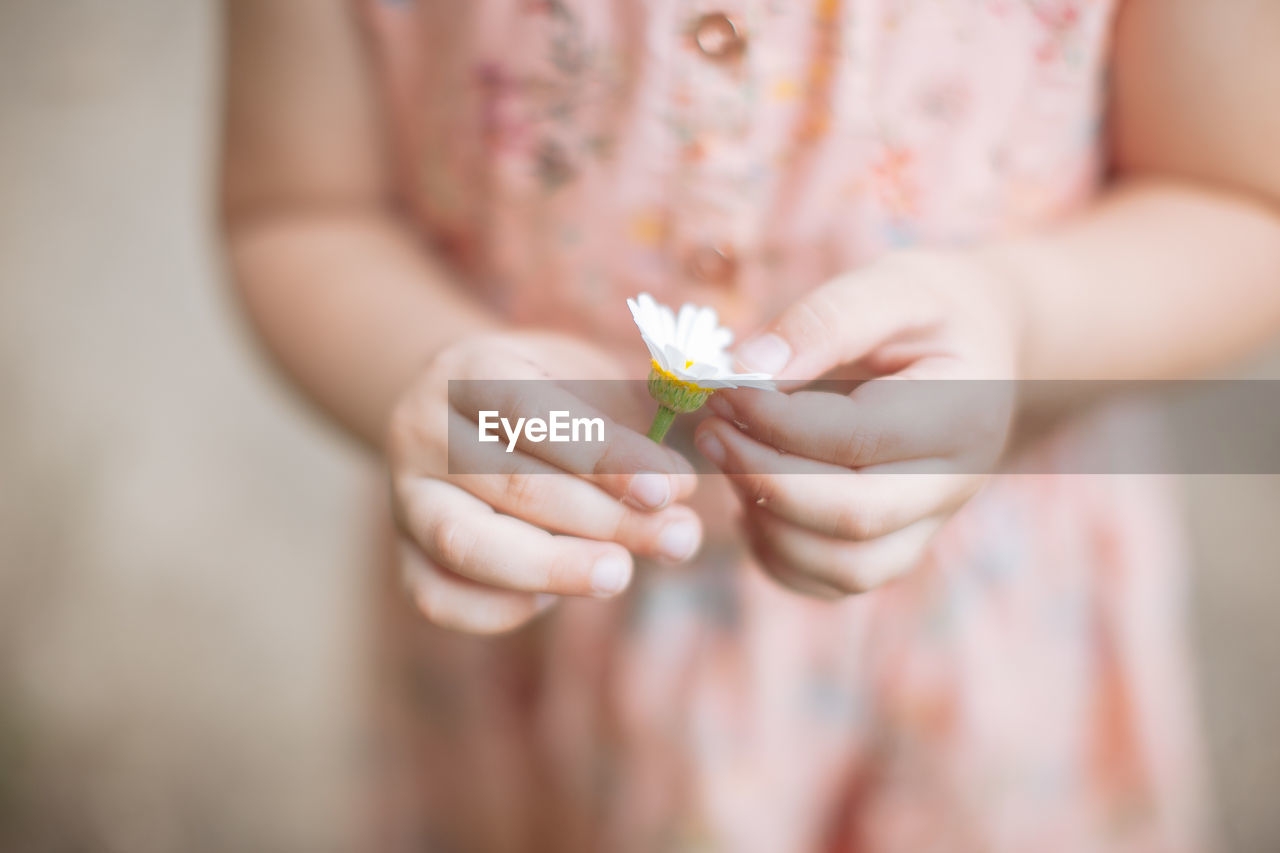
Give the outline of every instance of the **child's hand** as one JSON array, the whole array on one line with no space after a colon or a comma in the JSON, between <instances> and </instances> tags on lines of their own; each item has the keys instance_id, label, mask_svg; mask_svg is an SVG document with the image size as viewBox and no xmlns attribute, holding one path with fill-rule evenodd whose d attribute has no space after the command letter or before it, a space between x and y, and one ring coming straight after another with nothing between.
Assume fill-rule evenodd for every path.
<instances>
[{"instance_id":1,"label":"child's hand","mask_svg":"<svg viewBox=\"0 0 1280 853\"><path fill-rule=\"evenodd\" d=\"M719 416L701 423L696 438L698 449L730 477L745 507L744 527L760 562L784 584L808 594L830 597L867 591L915 567L942 521L974 494L1005 443L1012 412L1012 382L932 382L915 386L879 379L861 385L847 395L804 390L789 394L744 390L716 393L709 404ZM1014 303L1002 280L976 260L915 254L895 256L822 286L785 311L761 335L745 343L737 353L745 368L773 372L782 380L810 380L844 367L843 374L931 380L1014 379L1019 324Z\"/></svg>"},{"instance_id":2,"label":"child's hand","mask_svg":"<svg viewBox=\"0 0 1280 853\"><path fill-rule=\"evenodd\" d=\"M633 553L676 561L690 558L699 545L703 529L692 509L675 503L694 491L692 468L678 454L611 420L618 411L598 412L552 382L458 383L450 394L448 379L538 380L565 376L571 370L574 379L623 377L608 354L578 341L550 334L503 334L472 338L441 351L402 397L392 416L387 447L396 517L403 533L402 568L414 601L428 619L443 626L473 632L499 632L522 625L555 599L544 594L610 597L625 588L631 578ZM606 419L605 443L521 443L509 455L501 443L455 447L454 467L487 473L449 474L449 422L475 431L478 411L495 410L505 417L540 416L557 409Z\"/></svg>"}]
</instances>

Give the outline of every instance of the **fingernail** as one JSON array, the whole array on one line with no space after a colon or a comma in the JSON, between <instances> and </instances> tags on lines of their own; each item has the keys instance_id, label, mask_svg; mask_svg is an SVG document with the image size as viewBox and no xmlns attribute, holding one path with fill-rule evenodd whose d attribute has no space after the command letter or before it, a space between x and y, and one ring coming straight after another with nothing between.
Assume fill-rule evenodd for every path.
<instances>
[{"instance_id":1,"label":"fingernail","mask_svg":"<svg viewBox=\"0 0 1280 853\"><path fill-rule=\"evenodd\" d=\"M634 503L644 508L657 509L664 507L670 500L671 492L670 481L666 475L647 471L641 471L633 476L628 484L627 497Z\"/></svg>"},{"instance_id":2,"label":"fingernail","mask_svg":"<svg viewBox=\"0 0 1280 853\"><path fill-rule=\"evenodd\" d=\"M538 612L545 610L552 605L558 600L559 596L548 593L540 593L535 596L535 610Z\"/></svg>"},{"instance_id":3,"label":"fingernail","mask_svg":"<svg viewBox=\"0 0 1280 853\"><path fill-rule=\"evenodd\" d=\"M791 347L784 339L773 333L768 333L745 342L736 350L735 355L739 363L749 371L777 374L785 367L792 354Z\"/></svg>"},{"instance_id":4,"label":"fingernail","mask_svg":"<svg viewBox=\"0 0 1280 853\"><path fill-rule=\"evenodd\" d=\"M697 522L689 520L674 523L667 526L660 535L658 542L658 551L660 556L671 561L684 561L693 555L697 549L701 539L700 528Z\"/></svg>"},{"instance_id":5,"label":"fingernail","mask_svg":"<svg viewBox=\"0 0 1280 853\"><path fill-rule=\"evenodd\" d=\"M722 466L726 455L724 445L714 433L707 431L698 436L695 441L695 445L703 455L718 467Z\"/></svg>"},{"instance_id":6,"label":"fingernail","mask_svg":"<svg viewBox=\"0 0 1280 853\"><path fill-rule=\"evenodd\" d=\"M612 595L624 590L629 581L631 572L631 564L628 557L613 552L599 558L592 567L591 574L591 588L594 594L605 596Z\"/></svg>"}]
</instances>

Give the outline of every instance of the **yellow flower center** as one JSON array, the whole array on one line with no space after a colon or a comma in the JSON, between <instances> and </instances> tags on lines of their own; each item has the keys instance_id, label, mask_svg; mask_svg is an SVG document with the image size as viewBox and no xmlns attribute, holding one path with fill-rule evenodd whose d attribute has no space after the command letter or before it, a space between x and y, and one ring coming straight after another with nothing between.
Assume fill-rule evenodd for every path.
<instances>
[{"instance_id":1,"label":"yellow flower center","mask_svg":"<svg viewBox=\"0 0 1280 853\"><path fill-rule=\"evenodd\" d=\"M675 374L665 369L655 360L651 360L651 365L653 370L657 373L665 380L689 389L699 391L710 391L715 389L704 388L691 381L677 377ZM687 360L685 364L685 369L687 369L695 362L692 360Z\"/></svg>"}]
</instances>

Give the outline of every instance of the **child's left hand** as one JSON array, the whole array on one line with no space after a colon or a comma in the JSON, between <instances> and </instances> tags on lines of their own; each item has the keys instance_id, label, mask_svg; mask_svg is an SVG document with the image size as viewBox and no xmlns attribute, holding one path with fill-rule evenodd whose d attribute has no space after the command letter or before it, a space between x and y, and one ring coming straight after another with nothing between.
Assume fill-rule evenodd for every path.
<instances>
[{"instance_id":1,"label":"child's left hand","mask_svg":"<svg viewBox=\"0 0 1280 853\"><path fill-rule=\"evenodd\" d=\"M847 395L802 389L788 394L741 390L715 393L709 405L717 415L699 426L697 448L730 478L744 505L746 533L761 564L783 584L808 594L831 597L867 591L915 567L943 521L975 494L1006 443L1011 423L1021 324L1011 286L974 256L910 253L892 256L823 285L785 311L759 335L736 351L743 365L799 384L825 375L924 380L1003 380L974 383L937 381L910 387L887 381L867 381Z\"/></svg>"}]
</instances>

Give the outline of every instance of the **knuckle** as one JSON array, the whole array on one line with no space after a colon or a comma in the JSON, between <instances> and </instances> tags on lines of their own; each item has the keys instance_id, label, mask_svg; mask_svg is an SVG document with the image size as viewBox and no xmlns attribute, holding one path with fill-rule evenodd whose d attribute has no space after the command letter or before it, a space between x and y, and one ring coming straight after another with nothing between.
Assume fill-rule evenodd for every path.
<instances>
[{"instance_id":1,"label":"knuckle","mask_svg":"<svg viewBox=\"0 0 1280 853\"><path fill-rule=\"evenodd\" d=\"M788 422L762 417L758 409L749 409L740 413L741 421L746 424L746 431L771 448L780 456L783 452L777 449L788 445L789 440L793 438L793 428Z\"/></svg>"},{"instance_id":2,"label":"knuckle","mask_svg":"<svg viewBox=\"0 0 1280 853\"><path fill-rule=\"evenodd\" d=\"M860 467L867 458L867 434L858 429L850 429L841 440L837 450L840 455L838 459L841 465L849 467Z\"/></svg>"},{"instance_id":3,"label":"knuckle","mask_svg":"<svg viewBox=\"0 0 1280 853\"><path fill-rule=\"evenodd\" d=\"M555 392L542 382L518 378L511 378L501 383L501 396L505 402L503 408L511 413L510 417L530 419L535 418L546 418L556 399Z\"/></svg>"},{"instance_id":4,"label":"knuckle","mask_svg":"<svg viewBox=\"0 0 1280 853\"><path fill-rule=\"evenodd\" d=\"M845 502L836 507L831 534L838 538L860 541L875 538L884 527L879 519L865 508L853 502Z\"/></svg>"},{"instance_id":5,"label":"knuckle","mask_svg":"<svg viewBox=\"0 0 1280 853\"><path fill-rule=\"evenodd\" d=\"M599 446L595 453L591 455L584 455L585 464L584 469L590 477L603 478L618 474L621 467L618 463L619 450L617 438L611 438ZM610 432L606 423L605 436L614 436L616 433ZM586 443L586 447L593 446Z\"/></svg>"},{"instance_id":6,"label":"knuckle","mask_svg":"<svg viewBox=\"0 0 1280 853\"><path fill-rule=\"evenodd\" d=\"M538 505L542 498L542 488L540 476L528 471L513 471L507 477L503 490L503 496L504 506L513 511L526 511Z\"/></svg>"},{"instance_id":7,"label":"knuckle","mask_svg":"<svg viewBox=\"0 0 1280 853\"><path fill-rule=\"evenodd\" d=\"M530 557L526 569L530 582L528 588L540 592L556 592L584 588L589 585L589 559L569 543L556 540L548 534L546 550Z\"/></svg>"},{"instance_id":8,"label":"knuckle","mask_svg":"<svg viewBox=\"0 0 1280 853\"><path fill-rule=\"evenodd\" d=\"M761 506L777 505L782 494L774 478L764 475L746 475L740 479L744 496L750 504Z\"/></svg>"},{"instance_id":9,"label":"knuckle","mask_svg":"<svg viewBox=\"0 0 1280 853\"><path fill-rule=\"evenodd\" d=\"M402 469L422 471L432 467L431 459L447 443L448 431L448 409L428 400L416 398L398 403L387 421L383 436L386 458L392 471Z\"/></svg>"},{"instance_id":10,"label":"knuckle","mask_svg":"<svg viewBox=\"0 0 1280 853\"><path fill-rule=\"evenodd\" d=\"M640 533L650 526L651 519L626 509L616 503L612 505L617 508L610 519L605 522L604 526L606 534L605 538L617 542L628 542L639 537Z\"/></svg>"},{"instance_id":11,"label":"knuckle","mask_svg":"<svg viewBox=\"0 0 1280 853\"><path fill-rule=\"evenodd\" d=\"M833 320L840 315L832 291L825 287L814 291L808 297L797 304L791 319L795 330L805 341L807 345L820 349L827 349L836 342L837 334Z\"/></svg>"},{"instance_id":12,"label":"knuckle","mask_svg":"<svg viewBox=\"0 0 1280 853\"><path fill-rule=\"evenodd\" d=\"M732 420L750 427L754 426L764 413L762 403L762 395L746 391L740 391L734 394L731 407L733 416Z\"/></svg>"},{"instance_id":13,"label":"knuckle","mask_svg":"<svg viewBox=\"0 0 1280 853\"><path fill-rule=\"evenodd\" d=\"M456 516L445 516L436 522L432 535L432 544L434 554L440 562L451 568L467 566L474 548L474 535L466 521Z\"/></svg>"},{"instance_id":14,"label":"knuckle","mask_svg":"<svg viewBox=\"0 0 1280 853\"><path fill-rule=\"evenodd\" d=\"M877 432L863 429L851 429L845 435L840 445L840 461L846 466L855 468L863 466L878 458L882 450L883 437Z\"/></svg>"},{"instance_id":15,"label":"knuckle","mask_svg":"<svg viewBox=\"0 0 1280 853\"><path fill-rule=\"evenodd\" d=\"M507 396L507 405L514 418L528 418L539 414L538 408L534 403L534 397L529 388L525 384L518 381L512 381L504 384Z\"/></svg>"},{"instance_id":16,"label":"knuckle","mask_svg":"<svg viewBox=\"0 0 1280 853\"><path fill-rule=\"evenodd\" d=\"M445 347L432 359L428 369L435 373L443 375L452 375L458 372L458 368L466 365L468 361L468 347L464 341Z\"/></svg>"},{"instance_id":17,"label":"knuckle","mask_svg":"<svg viewBox=\"0 0 1280 853\"><path fill-rule=\"evenodd\" d=\"M422 435L421 419L417 416L417 407L406 402L401 402L394 409L388 421L386 432L386 445L393 457L393 463L409 449L421 443Z\"/></svg>"}]
</instances>

